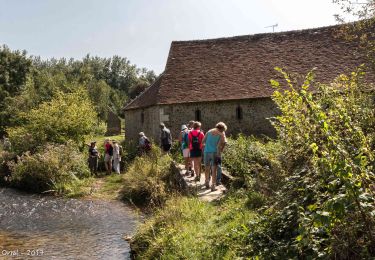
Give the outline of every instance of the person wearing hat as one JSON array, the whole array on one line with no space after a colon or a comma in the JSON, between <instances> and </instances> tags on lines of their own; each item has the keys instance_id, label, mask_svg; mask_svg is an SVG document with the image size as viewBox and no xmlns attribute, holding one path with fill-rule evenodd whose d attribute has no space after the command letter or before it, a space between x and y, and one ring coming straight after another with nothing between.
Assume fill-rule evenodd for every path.
<instances>
[{"instance_id":1,"label":"person wearing hat","mask_svg":"<svg viewBox=\"0 0 375 260\"><path fill-rule=\"evenodd\" d=\"M172 138L170 130L166 127L164 123L160 123L161 135L160 134L161 147L164 152L169 152L171 148L172 144Z\"/></svg>"},{"instance_id":2,"label":"person wearing hat","mask_svg":"<svg viewBox=\"0 0 375 260\"><path fill-rule=\"evenodd\" d=\"M185 164L185 171L186 169L185 175L189 175L190 174L189 170L190 162L190 156L189 141L188 137L189 131L187 126L186 125L182 125L181 127L181 131L179 135L179 142L181 146L181 149Z\"/></svg>"},{"instance_id":3,"label":"person wearing hat","mask_svg":"<svg viewBox=\"0 0 375 260\"><path fill-rule=\"evenodd\" d=\"M89 161L88 159L89 164L89 168L92 175L97 175L98 166L98 162L99 154L98 150L96 146L96 141L92 141L89 148L88 153L89 151Z\"/></svg>"},{"instance_id":4,"label":"person wearing hat","mask_svg":"<svg viewBox=\"0 0 375 260\"><path fill-rule=\"evenodd\" d=\"M115 173L120 174L120 160L121 162L120 148L117 141L116 140L112 140L113 146L113 168L115 172Z\"/></svg>"}]
</instances>

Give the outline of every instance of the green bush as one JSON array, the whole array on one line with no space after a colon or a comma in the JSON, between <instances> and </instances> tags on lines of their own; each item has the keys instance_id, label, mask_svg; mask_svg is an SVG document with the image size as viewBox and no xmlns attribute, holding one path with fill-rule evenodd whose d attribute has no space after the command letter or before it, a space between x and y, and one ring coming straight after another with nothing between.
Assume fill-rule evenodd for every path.
<instances>
[{"instance_id":1,"label":"green bush","mask_svg":"<svg viewBox=\"0 0 375 260\"><path fill-rule=\"evenodd\" d=\"M273 99L283 113L273 121L283 146L284 162L283 166L288 174L283 187L279 190L276 203L268 210L264 211L261 221L249 227L255 227L249 238L254 250L253 255L268 258L284 259L293 257L302 258L368 259L375 257L375 212L373 187L375 158L373 147L374 142L375 112L373 98L366 85L361 84L362 71L358 71L348 76L342 75L330 85L317 85L315 95L309 90L313 80L313 73L309 74L301 86L295 86L287 74L280 70L285 76L288 88L283 88L278 82L272 81L276 89Z\"/></svg>"},{"instance_id":2,"label":"green bush","mask_svg":"<svg viewBox=\"0 0 375 260\"><path fill-rule=\"evenodd\" d=\"M0 183L4 183L5 182L4 178L5 176L10 174L10 170L8 164L10 162L13 160L17 159L16 158L14 154L8 151L2 150L0 146Z\"/></svg>"},{"instance_id":3,"label":"green bush","mask_svg":"<svg viewBox=\"0 0 375 260\"><path fill-rule=\"evenodd\" d=\"M282 149L281 143L273 141L263 142L260 140L253 137L248 137L240 135L235 139L228 138L228 144L224 152L223 164L233 176L240 177L250 190L254 190L266 195L271 195L280 188L285 177L285 173L282 167L281 153Z\"/></svg>"},{"instance_id":4,"label":"green bush","mask_svg":"<svg viewBox=\"0 0 375 260\"><path fill-rule=\"evenodd\" d=\"M63 193L67 192L65 188L66 186L71 184L81 178L89 176L89 170L87 164L87 158L79 151L74 143L69 142L65 145L58 145L48 144L42 147L34 154L28 152L18 158L17 163L13 162L9 163L12 173L12 181L15 186L25 190L36 192L41 192L52 191L56 193Z\"/></svg>"},{"instance_id":5,"label":"green bush","mask_svg":"<svg viewBox=\"0 0 375 260\"><path fill-rule=\"evenodd\" d=\"M153 147L152 151L147 155L136 157L128 169L124 177L124 188L122 192L124 199L128 200L137 205L155 207L162 206L174 190L174 178L170 168L172 160L169 155L163 155L161 151L158 147Z\"/></svg>"}]
</instances>

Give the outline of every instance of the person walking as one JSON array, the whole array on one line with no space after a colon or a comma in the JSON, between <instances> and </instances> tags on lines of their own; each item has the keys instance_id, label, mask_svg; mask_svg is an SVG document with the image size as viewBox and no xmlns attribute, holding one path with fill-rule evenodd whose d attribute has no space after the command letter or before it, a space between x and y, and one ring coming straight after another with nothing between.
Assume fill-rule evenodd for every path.
<instances>
[{"instance_id":1,"label":"person walking","mask_svg":"<svg viewBox=\"0 0 375 260\"><path fill-rule=\"evenodd\" d=\"M92 142L91 143L88 151L89 153L89 158L88 163L89 161L89 167L91 175L97 175L98 166L98 162L99 154L98 150L96 146L96 142L94 141Z\"/></svg>"},{"instance_id":2,"label":"person walking","mask_svg":"<svg viewBox=\"0 0 375 260\"><path fill-rule=\"evenodd\" d=\"M189 141L188 137L189 131L187 126L186 125L182 125L181 127L181 131L179 137L179 142L181 146L181 149L185 164L185 167L186 173L184 174L188 176L190 173L189 167L190 165L190 158Z\"/></svg>"},{"instance_id":3,"label":"person walking","mask_svg":"<svg viewBox=\"0 0 375 260\"><path fill-rule=\"evenodd\" d=\"M217 182L217 169L219 164L221 164L221 155L224 148L225 142L225 133L227 126L222 122L218 122L215 127L207 132L202 142L204 149L204 154L205 176L205 184L206 188L209 188L210 176L210 169L212 173L211 191L215 191Z\"/></svg>"},{"instance_id":4,"label":"person walking","mask_svg":"<svg viewBox=\"0 0 375 260\"><path fill-rule=\"evenodd\" d=\"M168 152L170 151L172 144L172 138L170 130L167 128L166 127L164 123L160 123L161 135L160 134L161 147L163 151L167 153Z\"/></svg>"},{"instance_id":5,"label":"person walking","mask_svg":"<svg viewBox=\"0 0 375 260\"><path fill-rule=\"evenodd\" d=\"M199 122L194 122L193 126L193 130L190 131L188 135L189 142L190 156L194 166L194 170L196 175L196 181L199 181L201 176L201 170L202 150L202 142L204 138L204 134L202 130L201 129L201 123Z\"/></svg>"},{"instance_id":6,"label":"person walking","mask_svg":"<svg viewBox=\"0 0 375 260\"><path fill-rule=\"evenodd\" d=\"M120 163L121 161L120 148L117 141L115 140L113 140L113 166L115 173L120 174Z\"/></svg>"},{"instance_id":7,"label":"person walking","mask_svg":"<svg viewBox=\"0 0 375 260\"><path fill-rule=\"evenodd\" d=\"M106 139L104 145L105 151L105 155L104 160L105 166L107 173L107 174L111 174L112 170L112 166L113 152L113 147L109 139Z\"/></svg>"}]
</instances>

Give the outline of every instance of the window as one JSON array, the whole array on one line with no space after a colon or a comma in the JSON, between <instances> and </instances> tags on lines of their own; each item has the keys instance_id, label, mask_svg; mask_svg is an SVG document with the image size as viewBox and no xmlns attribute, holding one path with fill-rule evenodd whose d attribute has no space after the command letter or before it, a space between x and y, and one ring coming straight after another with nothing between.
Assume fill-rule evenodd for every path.
<instances>
[{"instance_id":1,"label":"window","mask_svg":"<svg viewBox=\"0 0 375 260\"><path fill-rule=\"evenodd\" d=\"M199 121L200 123L201 119L201 112L198 108L195 112L195 121Z\"/></svg>"},{"instance_id":2,"label":"window","mask_svg":"<svg viewBox=\"0 0 375 260\"><path fill-rule=\"evenodd\" d=\"M239 105L236 109L236 117L238 120L242 120L243 118L243 111L241 107Z\"/></svg>"},{"instance_id":3,"label":"window","mask_svg":"<svg viewBox=\"0 0 375 260\"><path fill-rule=\"evenodd\" d=\"M142 111L141 116L141 122L143 125L144 121L144 113Z\"/></svg>"}]
</instances>

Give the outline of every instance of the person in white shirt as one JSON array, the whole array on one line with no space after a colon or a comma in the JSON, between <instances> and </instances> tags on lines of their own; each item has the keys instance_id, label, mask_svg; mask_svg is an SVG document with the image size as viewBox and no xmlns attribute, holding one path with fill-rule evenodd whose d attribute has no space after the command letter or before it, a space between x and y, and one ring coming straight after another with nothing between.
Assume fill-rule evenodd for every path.
<instances>
[{"instance_id":1,"label":"person in white shirt","mask_svg":"<svg viewBox=\"0 0 375 260\"><path fill-rule=\"evenodd\" d=\"M120 163L121 159L120 152L120 148L116 140L114 140L112 141L113 145L113 165L114 171L118 174L120 174Z\"/></svg>"}]
</instances>

